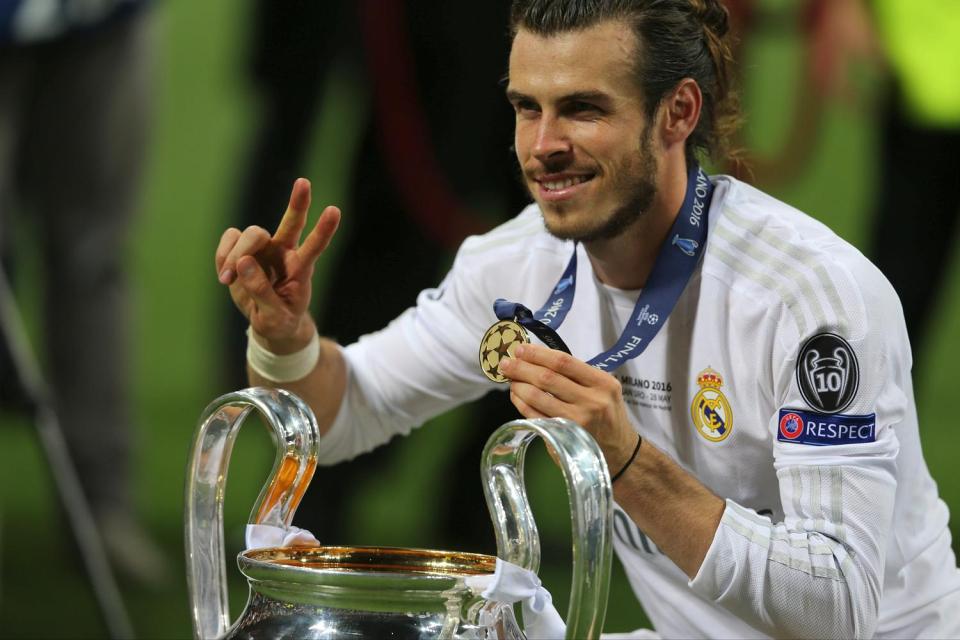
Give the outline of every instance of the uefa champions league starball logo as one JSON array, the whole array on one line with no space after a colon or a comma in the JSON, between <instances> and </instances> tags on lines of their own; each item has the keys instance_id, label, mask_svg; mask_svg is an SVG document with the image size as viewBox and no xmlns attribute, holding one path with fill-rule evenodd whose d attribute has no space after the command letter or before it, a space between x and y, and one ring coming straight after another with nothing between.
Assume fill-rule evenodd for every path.
<instances>
[{"instance_id":1,"label":"uefa champions league starball logo","mask_svg":"<svg viewBox=\"0 0 960 640\"><path fill-rule=\"evenodd\" d=\"M495 382L503 383L509 380L499 372L499 365L504 358L513 357L517 345L530 342L526 330L516 322L511 320L503 320L496 323L488 329L482 339L479 353L480 367L486 377Z\"/></svg>"}]
</instances>

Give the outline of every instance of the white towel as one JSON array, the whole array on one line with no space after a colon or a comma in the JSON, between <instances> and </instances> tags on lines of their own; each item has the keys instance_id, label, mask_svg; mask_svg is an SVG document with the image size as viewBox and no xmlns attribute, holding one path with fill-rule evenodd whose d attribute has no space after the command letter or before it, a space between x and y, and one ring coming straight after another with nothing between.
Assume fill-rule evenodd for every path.
<instances>
[{"instance_id":1,"label":"white towel","mask_svg":"<svg viewBox=\"0 0 960 640\"><path fill-rule=\"evenodd\" d=\"M488 600L510 604L521 602L525 634L529 640L562 640L566 632L566 625L552 603L552 595L543 587L539 578L534 572L498 558L496 562L496 569L493 575L470 576L466 580L467 586Z\"/></svg>"},{"instance_id":2,"label":"white towel","mask_svg":"<svg viewBox=\"0 0 960 640\"><path fill-rule=\"evenodd\" d=\"M295 546L319 546L320 542L316 539L310 531L294 526L286 528L271 525L259 524L247 524L245 534L247 549Z\"/></svg>"}]
</instances>

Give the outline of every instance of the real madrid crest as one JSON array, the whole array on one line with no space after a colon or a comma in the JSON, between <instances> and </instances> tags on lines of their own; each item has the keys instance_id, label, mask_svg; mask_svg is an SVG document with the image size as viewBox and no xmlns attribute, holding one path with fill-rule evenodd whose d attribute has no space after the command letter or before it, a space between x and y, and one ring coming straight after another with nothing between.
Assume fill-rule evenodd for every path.
<instances>
[{"instance_id":1,"label":"real madrid crest","mask_svg":"<svg viewBox=\"0 0 960 640\"><path fill-rule=\"evenodd\" d=\"M729 436L733 428L733 412L729 402L722 392L723 378L719 373L708 367L699 373L696 381L701 390L694 396L691 406L691 415L695 426L699 434L708 440L715 442L721 441Z\"/></svg>"}]
</instances>

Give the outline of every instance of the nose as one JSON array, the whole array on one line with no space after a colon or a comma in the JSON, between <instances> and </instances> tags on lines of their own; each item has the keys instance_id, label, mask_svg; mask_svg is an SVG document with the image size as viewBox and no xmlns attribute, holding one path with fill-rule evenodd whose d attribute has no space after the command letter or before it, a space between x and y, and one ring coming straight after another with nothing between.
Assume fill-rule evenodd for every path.
<instances>
[{"instance_id":1,"label":"nose","mask_svg":"<svg viewBox=\"0 0 960 640\"><path fill-rule=\"evenodd\" d=\"M560 119L551 114L544 113L538 121L533 144L531 150L533 155L541 161L571 152L572 147L566 129Z\"/></svg>"}]
</instances>

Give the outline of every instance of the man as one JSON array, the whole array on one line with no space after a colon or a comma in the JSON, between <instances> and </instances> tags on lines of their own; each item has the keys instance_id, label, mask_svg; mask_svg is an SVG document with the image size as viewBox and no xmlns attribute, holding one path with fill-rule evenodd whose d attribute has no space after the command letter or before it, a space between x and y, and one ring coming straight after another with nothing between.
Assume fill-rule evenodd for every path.
<instances>
[{"instance_id":1,"label":"man","mask_svg":"<svg viewBox=\"0 0 960 640\"><path fill-rule=\"evenodd\" d=\"M444 410L491 389L483 374L508 378L511 401L524 417L561 416L585 426L600 444L614 478L616 549L635 591L660 635L674 637L947 637L960 635L960 576L949 544L948 514L922 459L910 379L909 347L896 297L877 269L822 225L733 178L707 178L695 164L698 150L716 150L734 119L724 10L716 0L515 0L507 95L516 112L516 153L534 203L506 225L464 243L447 278L385 329L345 348L319 338L306 311L312 265L331 239L341 213L329 206L300 245L309 198L308 182L295 182L289 208L274 236L259 228L225 231L215 258L219 276L251 323L250 382L284 387L306 399L318 414L327 464L368 449ZM495 319L490 306L497 298L497 316L524 324L557 349L524 343L481 373L476 340ZM533 321L517 303L537 303L547 298Z\"/></svg>"},{"instance_id":2,"label":"man","mask_svg":"<svg viewBox=\"0 0 960 640\"><path fill-rule=\"evenodd\" d=\"M130 291L126 271L129 230L139 209L152 120L154 45L154 15L148 0L68 0L52 3L41 0L5 0L0 3L0 253L5 262L17 256L14 219L18 216L36 225L43 295L43 339L54 403L61 418L65 440L111 559L119 570L143 584L158 586L170 577L169 566L136 514L133 498L135 427L131 406L128 337ZM0 374L0 384L8 394L11 386Z\"/></svg>"}]
</instances>

